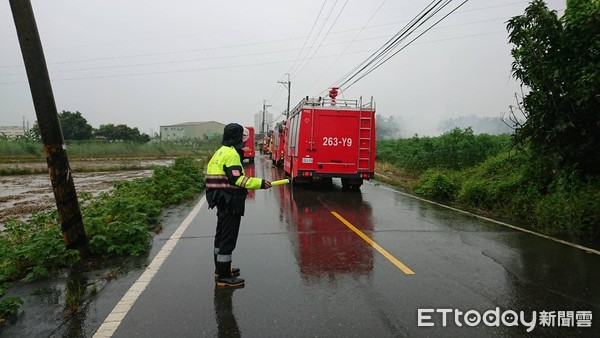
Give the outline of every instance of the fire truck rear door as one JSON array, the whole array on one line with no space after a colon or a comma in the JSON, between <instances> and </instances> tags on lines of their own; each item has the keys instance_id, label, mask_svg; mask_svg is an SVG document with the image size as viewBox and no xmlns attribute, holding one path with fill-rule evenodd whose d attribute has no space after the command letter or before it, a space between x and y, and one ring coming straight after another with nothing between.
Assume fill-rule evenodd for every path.
<instances>
[{"instance_id":1,"label":"fire truck rear door","mask_svg":"<svg viewBox=\"0 0 600 338\"><path fill-rule=\"evenodd\" d=\"M317 150L317 167L319 172L326 173L337 173L341 174L357 172L358 141L359 117L357 112L340 111L332 110L320 110L318 115L314 142Z\"/></svg>"}]
</instances>

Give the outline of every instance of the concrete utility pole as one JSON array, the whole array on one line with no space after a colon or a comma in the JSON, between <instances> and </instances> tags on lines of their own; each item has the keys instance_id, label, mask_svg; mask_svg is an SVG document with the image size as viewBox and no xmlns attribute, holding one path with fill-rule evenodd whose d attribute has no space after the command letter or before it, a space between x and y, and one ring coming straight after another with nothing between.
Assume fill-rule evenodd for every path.
<instances>
[{"instance_id":1,"label":"concrete utility pole","mask_svg":"<svg viewBox=\"0 0 600 338\"><path fill-rule=\"evenodd\" d=\"M25 65L44 148L50 178L60 219L65 246L70 249L77 249L84 258L89 256L89 249L75 188L70 169L63 137L41 42L30 0L10 0L10 4Z\"/></svg>"},{"instance_id":2,"label":"concrete utility pole","mask_svg":"<svg viewBox=\"0 0 600 338\"><path fill-rule=\"evenodd\" d=\"M267 105L266 102L268 100L263 100L263 107L262 116L261 133L263 133L263 137L264 137L266 132L265 127L265 118L266 108L271 107L271 105Z\"/></svg>"},{"instance_id":3,"label":"concrete utility pole","mask_svg":"<svg viewBox=\"0 0 600 338\"><path fill-rule=\"evenodd\" d=\"M290 98L291 90L290 73L284 73L287 74L288 78L287 82L279 81L277 82L283 84L288 90L287 109L286 114L286 118L289 118L290 110Z\"/></svg>"}]
</instances>

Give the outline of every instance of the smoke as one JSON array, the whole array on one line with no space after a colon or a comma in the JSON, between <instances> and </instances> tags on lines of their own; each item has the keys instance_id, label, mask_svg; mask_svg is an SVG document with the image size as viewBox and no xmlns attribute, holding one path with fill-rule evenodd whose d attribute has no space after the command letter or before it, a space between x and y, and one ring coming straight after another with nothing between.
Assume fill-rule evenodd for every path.
<instances>
[{"instance_id":1,"label":"smoke","mask_svg":"<svg viewBox=\"0 0 600 338\"><path fill-rule=\"evenodd\" d=\"M499 117L484 117L473 115L468 116L463 116L442 120L438 126L438 130L442 133L450 131L456 128L464 129L469 127L472 128L474 134L481 134L483 133L492 135L505 134L512 134L515 128L514 123L508 119L506 119Z\"/></svg>"},{"instance_id":2,"label":"smoke","mask_svg":"<svg viewBox=\"0 0 600 338\"><path fill-rule=\"evenodd\" d=\"M409 138L416 135L421 136L438 136L456 128L465 129L471 127L474 134L481 134L483 133L492 135L503 134L510 134L514 133L515 123L506 118L498 117L484 117L472 115L440 120L435 120L431 118L421 117L383 116L378 116L376 122L377 136L377 140L384 140L404 138ZM520 119L520 123L524 122Z\"/></svg>"}]
</instances>

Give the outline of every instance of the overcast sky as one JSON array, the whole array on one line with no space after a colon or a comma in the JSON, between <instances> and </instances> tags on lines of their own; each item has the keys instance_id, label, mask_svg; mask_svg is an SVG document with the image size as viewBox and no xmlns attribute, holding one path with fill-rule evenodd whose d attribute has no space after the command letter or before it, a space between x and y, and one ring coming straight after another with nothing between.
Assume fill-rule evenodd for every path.
<instances>
[{"instance_id":1,"label":"overcast sky","mask_svg":"<svg viewBox=\"0 0 600 338\"><path fill-rule=\"evenodd\" d=\"M428 5L431 1L355 0L254 1L178 0L174 1L138 0L32 0L33 6L49 70L58 111L80 111L93 127L109 123L129 125L147 133L158 132L159 126L192 121L216 120L223 123L236 122L252 126L254 114L262 110L264 99L271 107L267 109L277 118L287 107L287 89L277 81L287 81L287 73L291 73L292 90L291 107L295 106L302 97L324 95L325 91L379 48ZM404 119L413 133L435 134L439 120L472 114L489 117L501 117L515 101L514 95L520 88L511 75L511 58L505 22L511 17L522 14L528 1L494 0L470 0L383 65L342 93L345 99L374 98L379 116L398 116ZM23 117L32 124L36 118L10 8L8 1L0 1L0 125L22 125ZM454 1L424 26L428 27L463 1ZM565 0L545 1L562 16ZM417 36L422 29L410 35L406 42Z\"/></svg>"}]
</instances>

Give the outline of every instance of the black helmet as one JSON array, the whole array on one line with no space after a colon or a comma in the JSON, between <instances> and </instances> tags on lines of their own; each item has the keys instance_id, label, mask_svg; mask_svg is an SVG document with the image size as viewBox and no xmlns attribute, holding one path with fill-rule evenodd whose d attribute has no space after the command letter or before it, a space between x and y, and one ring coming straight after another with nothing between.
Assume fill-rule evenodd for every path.
<instances>
[{"instance_id":1,"label":"black helmet","mask_svg":"<svg viewBox=\"0 0 600 338\"><path fill-rule=\"evenodd\" d=\"M236 123L231 123L226 125L224 129L222 145L229 146L233 146L236 148L241 148L245 146L245 142L242 141L243 133L244 128L240 125Z\"/></svg>"}]
</instances>

